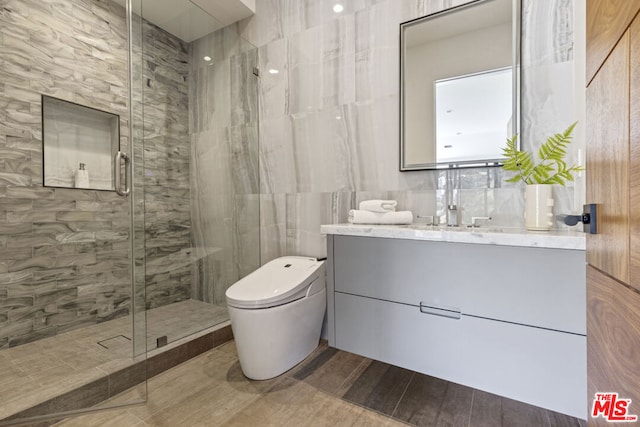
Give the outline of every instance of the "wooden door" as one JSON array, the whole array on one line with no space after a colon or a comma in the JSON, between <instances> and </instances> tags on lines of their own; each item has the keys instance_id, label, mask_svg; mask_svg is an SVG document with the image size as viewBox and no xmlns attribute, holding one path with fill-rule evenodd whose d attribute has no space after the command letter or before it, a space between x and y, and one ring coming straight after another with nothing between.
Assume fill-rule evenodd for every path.
<instances>
[{"instance_id":1,"label":"wooden door","mask_svg":"<svg viewBox=\"0 0 640 427\"><path fill-rule=\"evenodd\" d=\"M588 0L587 5L587 153L587 202L598 204L598 235L587 235L587 335L588 401L591 409L596 392L617 392L620 398L632 399L628 414L640 415L640 212L640 128L640 18L636 17L640 4L638 0ZM601 417L589 418L589 425L608 425L607 419Z\"/></svg>"}]
</instances>

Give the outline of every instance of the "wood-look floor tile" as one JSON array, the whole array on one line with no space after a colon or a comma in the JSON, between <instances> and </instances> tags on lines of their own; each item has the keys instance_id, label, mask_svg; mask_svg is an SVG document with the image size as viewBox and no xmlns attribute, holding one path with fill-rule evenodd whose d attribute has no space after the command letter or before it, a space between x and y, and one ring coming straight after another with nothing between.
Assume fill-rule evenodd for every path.
<instances>
[{"instance_id":1,"label":"wood-look floor tile","mask_svg":"<svg viewBox=\"0 0 640 427\"><path fill-rule=\"evenodd\" d=\"M9 417L9 419L43 415L80 409L87 408L100 403L108 398L109 387L108 378L104 377L54 398Z\"/></svg>"},{"instance_id":2,"label":"wood-look floor tile","mask_svg":"<svg viewBox=\"0 0 640 427\"><path fill-rule=\"evenodd\" d=\"M437 424L440 425L450 425L454 426L463 425L465 426L469 425L473 393L474 389L458 384L449 382L441 410L439 414Z\"/></svg>"},{"instance_id":3,"label":"wood-look floor tile","mask_svg":"<svg viewBox=\"0 0 640 427\"><path fill-rule=\"evenodd\" d=\"M178 405L171 405L152 414L143 419L147 424L159 427L221 425L225 420L244 408L250 407L259 396L234 393L228 389L218 389L214 386L209 389L197 394L190 395L188 404Z\"/></svg>"},{"instance_id":4,"label":"wood-look floor tile","mask_svg":"<svg viewBox=\"0 0 640 427\"><path fill-rule=\"evenodd\" d=\"M63 427L85 426L90 427L132 426L136 427L213 426L241 427L252 426L362 426L379 427L409 425L468 426L472 427L553 426L576 426L580 423L575 419L488 393L444 381L344 352L330 350L323 344L306 360L286 374L268 381L251 381L243 375L238 361L235 343L231 341L156 376L148 381L148 404L78 417L62 422ZM112 405L131 401L144 395L144 385L109 400L107 404Z\"/></svg>"},{"instance_id":5,"label":"wood-look floor tile","mask_svg":"<svg viewBox=\"0 0 640 427\"><path fill-rule=\"evenodd\" d=\"M146 423L130 413L122 410L117 411L110 410L102 412L83 415L67 419L55 424L57 427L100 427L104 426L139 427L146 426Z\"/></svg>"},{"instance_id":6,"label":"wood-look floor tile","mask_svg":"<svg viewBox=\"0 0 640 427\"><path fill-rule=\"evenodd\" d=\"M236 391L243 393L254 395L261 395L266 393L275 387L277 387L280 381L286 377L282 376L271 379L259 381L249 380L242 372L240 364L238 360L235 360L233 364L228 367L225 374L225 381ZM213 364L207 369L215 370L219 368Z\"/></svg>"},{"instance_id":7,"label":"wood-look floor tile","mask_svg":"<svg viewBox=\"0 0 640 427\"><path fill-rule=\"evenodd\" d=\"M337 394L340 389L362 363L364 358L355 354L336 350L327 346L323 351L319 353L308 363L292 375L295 379L300 380L317 388L331 394Z\"/></svg>"},{"instance_id":8,"label":"wood-look floor tile","mask_svg":"<svg viewBox=\"0 0 640 427\"><path fill-rule=\"evenodd\" d=\"M371 363L373 363L373 359L364 358L361 362L354 370L349 377L345 380L336 393L336 396L343 397L351 387L360 377L368 368Z\"/></svg>"},{"instance_id":9,"label":"wood-look floor tile","mask_svg":"<svg viewBox=\"0 0 640 427\"><path fill-rule=\"evenodd\" d=\"M322 368L339 350L321 344L304 360L300 364L287 373L294 378L302 381L312 374L316 373L318 369Z\"/></svg>"},{"instance_id":10,"label":"wood-look floor tile","mask_svg":"<svg viewBox=\"0 0 640 427\"><path fill-rule=\"evenodd\" d=\"M521 402L506 398L502 398L502 425L506 427L550 427L550 422L545 409L537 407Z\"/></svg>"},{"instance_id":11,"label":"wood-look floor tile","mask_svg":"<svg viewBox=\"0 0 640 427\"><path fill-rule=\"evenodd\" d=\"M406 425L387 416L367 409L360 406L332 396L321 406L318 409L311 419L303 425L310 426L339 426L343 427L368 426L402 426Z\"/></svg>"},{"instance_id":12,"label":"wood-look floor tile","mask_svg":"<svg viewBox=\"0 0 640 427\"><path fill-rule=\"evenodd\" d=\"M154 377L148 381L148 401L146 405L132 408L128 410L140 419L147 420L158 412L172 408L189 407L191 397L204 392L219 382L225 382L226 367L235 364L235 358L218 352L209 352L190 360L193 364L187 363L175 367ZM211 378L210 373L204 372L208 357L213 359L219 364L220 369L215 378Z\"/></svg>"},{"instance_id":13,"label":"wood-look floor tile","mask_svg":"<svg viewBox=\"0 0 640 427\"><path fill-rule=\"evenodd\" d=\"M352 417L342 418L338 424L340 426L363 427L388 427L386 426L393 427L405 426L407 425L391 418L366 409L367 408L362 408L359 412L354 413Z\"/></svg>"},{"instance_id":14,"label":"wood-look floor tile","mask_svg":"<svg viewBox=\"0 0 640 427\"><path fill-rule=\"evenodd\" d=\"M219 351L235 356L237 359L237 349L236 345L235 340L232 340L225 343L215 347L215 351Z\"/></svg>"},{"instance_id":15,"label":"wood-look floor tile","mask_svg":"<svg viewBox=\"0 0 640 427\"><path fill-rule=\"evenodd\" d=\"M351 425L350 420L364 409L359 406L334 396L326 395L324 396L329 396L326 400L317 406L315 412L305 425L327 426L344 425Z\"/></svg>"},{"instance_id":16,"label":"wood-look floor tile","mask_svg":"<svg viewBox=\"0 0 640 427\"><path fill-rule=\"evenodd\" d=\"M547 411L547 415L549 419L550 425L553 427L587 427L587 421L556 412L552 411Z\"/></svg>"},{"instance_id":17,"label":"wood-look floor tile","mask_svg":"<svg viewBox=\"0 0 640 427\"><path fill-rule=\"evenodd\" d=\"M470 426L487 427L503 426L508 427L535 427L542 426L561 427L565 426L578 427L586 426L586 421L555 412L514 400L478 390L474 390L470 421Z\"/></svg>"},{"instance_id":18,"label":"wood-look floor tile","mask_svg":"<svg viewBox=\"0 0 640 427\"><path fill-rule=\"evenodd\" d=\"M229 426L242 426L253 425L257 422L263 426L304 425L316 411L317 404L321 404L329 398L326 394L311 386L291 378L285 377L279 383L277 387L273 387L268 393L258 398L236 413L224 423Z\"/></svg>"},{"instance_id":19,"label":"wood-look floor tile","mask_svg":"<svg viewBox=\"0 0 640 427\"><path fill-rule=\"evenodd\" d=\"M474 390L470 419L470 425L476 427L497 427L502 426L502 398L499 396L479 390Z\"/></svg>"},{"instance_id":20,"label":"wood-look floor tile","mask_svg":"<svg viewBox=\"0 0 640 427\"><path fill-rule=\"evenodd\" d=\"M265 381L250 381L242 374L238 360L226 353L212 350L185 364L164 373L149 381L149 402L146 408L135 408L130 411L151 425L166 426L189 425L202 425L207 420L217 420L216 425L244 408L252 405L254 401L269 393L281 391L283 377Z\"/></svg>"},{"instance_id":21,"label":"wood-look floor tile","mask_svg":"<svg viewBox=\"0 0 640 427\"><path fill-rule=\"evenodd\" d=\"M396 418L409 424L417 426L447 425L454 426L468 426L472 401L473 389L430 376L416 373L412 378L393 415Z\"/></svg>"},{"instance_id":22,"label":"wood-look floor tile","mask_svg":"<svg viewBox=\"0 0 640 427\"><path fill-rule=\"evenodd\" d=\"M387 415L392 415L405 390L413 373L408 370L390 365L382 362L374 361L367 368L347 391L343 397L347 400Z\"/></svg>"},{"instance_id":23,"label":"wood-look floor tile","mask_svg":"<svg viewBox=\"0 0 640 427\"><path fill-rule=\"evenodd\" d=\"M432 425L437 418L443 403L445 394L447 387L447 381L433 377L420 374L415 374L412 378L393 415L396 418L413 425Z\"/></svg>"}]
</instances>

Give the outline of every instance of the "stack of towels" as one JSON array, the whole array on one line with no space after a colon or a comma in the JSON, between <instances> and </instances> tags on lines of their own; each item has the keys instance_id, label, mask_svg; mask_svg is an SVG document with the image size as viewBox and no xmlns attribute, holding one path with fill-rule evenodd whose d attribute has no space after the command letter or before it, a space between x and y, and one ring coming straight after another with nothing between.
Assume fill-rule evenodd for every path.
<instances>
[{"instance_id":1,"label":"stack of towels","mask_svg":"<svg viewBox=\"0 0 640 427\"><path fill-rule=\"evenodd\" d=\"M411 224L413 221L413 215L411 211L395 211L398 202L394 200L367 200L360 202L358 211L354 209L349 211L349 222L355 224Z\"/></svg>"}]
</instances>

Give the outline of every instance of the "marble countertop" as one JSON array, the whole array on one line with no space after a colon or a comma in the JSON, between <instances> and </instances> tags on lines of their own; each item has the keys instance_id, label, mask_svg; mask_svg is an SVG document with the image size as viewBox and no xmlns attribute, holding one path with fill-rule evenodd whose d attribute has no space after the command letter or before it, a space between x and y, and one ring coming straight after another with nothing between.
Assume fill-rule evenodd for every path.
<instances>
[{"instance_id":1,"label":"marble countertop","mask_svg":"<svg viewBox=\"0 0 640 427\"><path fill-rule=\"evenodd\" d=\"M374 225L352 224L335 224L331 225L321 225L321 233L339 235L433 241L457 243L487 244L496 245L581 250L586 250L586 235L582 232L571 230L554 230L546 232L536 232L518 228L498 227L500 226L472 228L463 227L457 228L449 228L441 226L429 226L421 224L403 225Z\"/></svg>"}]
</instances>

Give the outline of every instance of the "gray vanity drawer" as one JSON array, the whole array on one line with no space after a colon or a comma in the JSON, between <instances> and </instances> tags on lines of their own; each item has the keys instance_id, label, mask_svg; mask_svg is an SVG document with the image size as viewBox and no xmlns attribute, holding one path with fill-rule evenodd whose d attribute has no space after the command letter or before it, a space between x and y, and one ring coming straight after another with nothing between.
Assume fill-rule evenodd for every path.
<instances>
[{"instance_id":1,"label":"gray vanity drawer","mask_svg":"<svg viewBox=\"0 0 640 427\"><path fill-rule=\"evenodd\" d=\"M419 308L390 302L345 294L335 293L335 347L371 358L475 388L582 418L587 416L586 383L586 336L576 335L462 315L460 319L456 319L421 313Z\"/></svg>"},{"instance_id":2,"label":"gray vanity drawer","mask_svg":"<svg viewBox=\"0 0 640 427\"><path fill-rule=\"evenodd\" d=\"M586 335L586 314L584 309L586 301L585 251L576 250L468 244L345 236L335 236L334 240L333 257L335 291L417 306L443 307L459 311L463 314Z\"/></svg>"}]
</instances>

